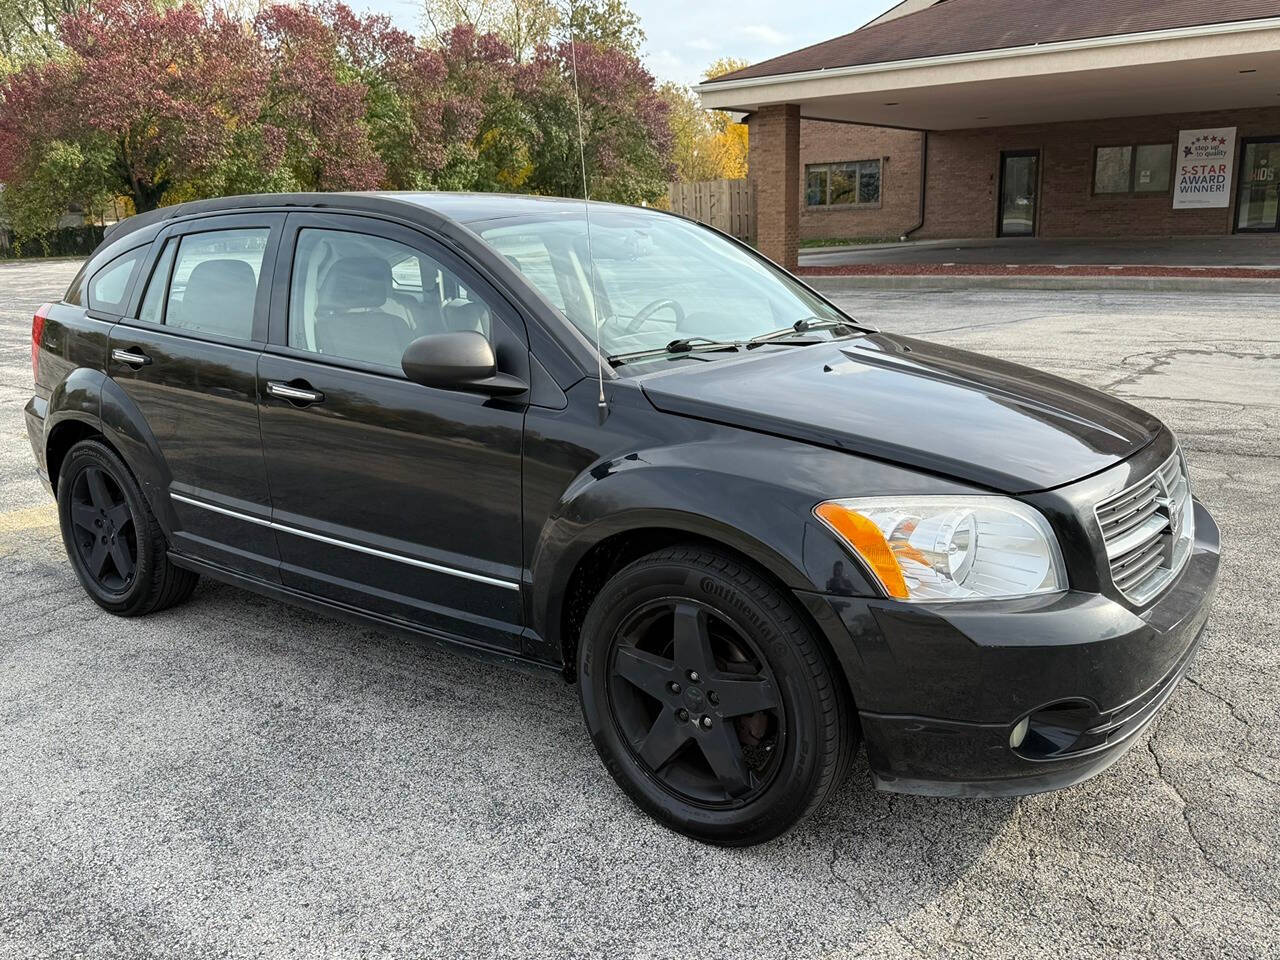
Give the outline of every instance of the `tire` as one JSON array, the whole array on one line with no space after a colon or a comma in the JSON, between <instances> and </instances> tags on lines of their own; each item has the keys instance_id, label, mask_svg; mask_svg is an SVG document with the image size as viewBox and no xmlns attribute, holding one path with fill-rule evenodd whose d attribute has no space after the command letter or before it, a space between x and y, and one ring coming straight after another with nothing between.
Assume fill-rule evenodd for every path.
<instances>
[{"instance_id":1,"label":"tire","mask_svg":"<svg viewBox=\"0 0 1280 960\"><path fill-rule=\"evenodd\" d=\"M119 616L141 616L179 604L189 598L199 580L196 574L174 566L168 559L166 538L133 476L115 452L98 440L83 440L69 449L59 473L57 499L61 531L68 557L84 589L101 608Z\"/></svg>"},{"instance_id":2,"label":"tire","mask_svg":"<svg viewBox=\"0 0 1280 960\"><path fill-rule=\"evenodd\" d=\"M747 846L781 835L817 808L842 781L858 739L848 697L822 641L813 633L789 598L743 562L706 546L688 545L661 550L631 563L610 579L592 603L584 622L578 656L579 689L585 722L598 752L614 780L640 807L668 827L700 841L726 846Z\"/></svg>"}]
</instances>

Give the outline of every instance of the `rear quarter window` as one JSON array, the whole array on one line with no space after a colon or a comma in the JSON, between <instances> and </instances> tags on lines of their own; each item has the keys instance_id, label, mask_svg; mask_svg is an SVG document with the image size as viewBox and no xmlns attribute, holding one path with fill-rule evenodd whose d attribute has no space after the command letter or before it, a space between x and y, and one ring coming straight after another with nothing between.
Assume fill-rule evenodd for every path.
<instances>
[{"instance_id":1,"label":"rear quarter window","mask_svg":"<svg viewBox=\"0 0 1280 960\"><path fill-rule=\"evenodd\" d=\"M87 286L88 308L116 314L121 313L129 292L131 279L136 271L148 245L127 252L110 261L94 273Z\"/></svg>"},{"instance_id":2,"label":"rear quarter window","mask_svg":"<svg viewBox=\"0 0 1280 960\"><path fill-rule=\"evenodd\" d=\"M88 264L86 262L80 269L72 280L63 298L63 302L72 305L83 306L84 289Z\"/></svg>"}]
</instances>

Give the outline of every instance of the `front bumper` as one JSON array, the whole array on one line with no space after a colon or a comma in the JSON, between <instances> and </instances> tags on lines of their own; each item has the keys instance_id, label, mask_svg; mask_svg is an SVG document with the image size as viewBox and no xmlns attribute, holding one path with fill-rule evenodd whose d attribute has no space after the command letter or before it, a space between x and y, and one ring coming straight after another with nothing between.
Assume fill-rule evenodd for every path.
<instances>
[{"instance_id":1,"label":"front bumper","mask_svg":"<svg viewBox=\"0 0 1280 960\"><path fill-rule=\"evenodd\" d=\"M1208 511L1196 501L1194 552L1173 584L1151 605L1138 610L1100 593L1077 592L1012 601L923 605L888 600L811 594L800 597L829 634L838 627L845 653L840 656L854 694L876 787L888 791L957 796L1019 795L1066 787L1094 775L1116 761L1158 713L1190 666L1216 590L1220 549L1218 529ZM1023 717L1056 717L1063 708L1078 728L1051 750L1009 744L1012 732Z\"/></svg>"}]
</instances>

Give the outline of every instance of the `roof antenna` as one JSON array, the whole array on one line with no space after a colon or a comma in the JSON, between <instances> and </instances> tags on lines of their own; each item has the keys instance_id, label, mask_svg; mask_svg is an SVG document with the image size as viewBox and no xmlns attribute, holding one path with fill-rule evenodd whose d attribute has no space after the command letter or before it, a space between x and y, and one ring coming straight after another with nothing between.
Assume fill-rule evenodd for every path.
<instances>
[{"instance_id":1,"label":"roof antenna","mask_svg":"<svg viewBox=\"0 0 1280 960\"><path fill-rule=\"evenodd\" d=\"M597 303L597 285L593 254L590 215L590 199L587 169L585 158L585 142L579 86L573 16L574 4L572 0L565 6L571 58L575 109L576 113L583 189L584 213L586 232L589 285L589 297L594 334L599 384L598 408L602 424L608 413L608 405L604 390L603 361L601 349L600 326Z\"/></svg>"}]
</instances>

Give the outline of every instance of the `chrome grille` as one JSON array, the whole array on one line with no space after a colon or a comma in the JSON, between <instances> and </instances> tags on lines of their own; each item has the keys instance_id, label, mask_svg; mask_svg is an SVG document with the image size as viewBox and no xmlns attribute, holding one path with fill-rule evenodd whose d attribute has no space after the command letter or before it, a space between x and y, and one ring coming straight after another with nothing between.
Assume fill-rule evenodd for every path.
<instances>
[{"instance_id":1,"label":"chrome grille","mask_svg":"<svg viewBox=\"0 0 1280 960\"><path fill-rule=\"evenodd\" d=\"M1151 475L1098 504L1095 511L1105 544L1112 580L1116 588L1127 598L1137 604L1146 603L1162 590L1180 569L1190 553L1193 536L1193 506L1185 464L1179 452L1175 453Z\"/></svg>"}]
</instances>

